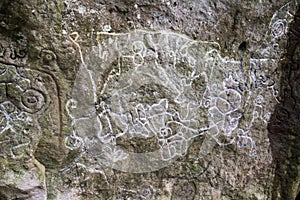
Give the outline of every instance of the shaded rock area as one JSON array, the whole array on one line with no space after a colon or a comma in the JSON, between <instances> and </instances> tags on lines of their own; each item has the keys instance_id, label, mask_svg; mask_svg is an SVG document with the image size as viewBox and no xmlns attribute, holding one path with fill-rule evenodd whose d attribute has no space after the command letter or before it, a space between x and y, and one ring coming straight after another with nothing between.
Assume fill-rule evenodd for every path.
<instances>
[{"instance_id":1,"label":"shaded rock area","mask_svg":"<svg viewBox=\"0 0 300 200\"><path fill-rule=\"evenodd\" d=\"M300 42L299 28L300 10L297 10L294 21L291 25L288 37L287 49L281 64L282 75L281 80L281 90L280 88L281 103L277 105L273 115L268 126L270 142L275 166L275 175L272 195L274 199L293 199L299 191L299 161L300 155L298 142L300 138L299 130L299 102L300 98L299 93L299 56Z\"/></svg>"},{"instance_id":2,"label":"shaded rock area","mask_svg":"<svg viewBox=\"0 0 300 200\"><path fill-rule=\"evenodd\" d=\"M0 199L147 199L196 199L228 200L233 199L276 199L291 200L296 198L300 190L300 151L299 147L300 135L300 68L300 12L298 0L235 0L231 1L223 0L151 0L147 1L135 0L36 0L0 0Z\"/></svg>"}]
</instances>

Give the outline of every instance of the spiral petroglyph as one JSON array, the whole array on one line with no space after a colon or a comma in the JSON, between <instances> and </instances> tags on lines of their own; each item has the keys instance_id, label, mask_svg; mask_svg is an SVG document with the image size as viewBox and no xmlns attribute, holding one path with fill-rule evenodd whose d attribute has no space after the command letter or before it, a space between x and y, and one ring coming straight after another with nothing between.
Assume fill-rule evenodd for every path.
<instances>
[{"instance_id":1,"label":"spiral petroglyph","mask_svg":"<svg viewBox=\"0 0 300 200\"><path fill-rule=\"evenodd\" d=\"M4 157L20 158L27 154L36 144L36 142L32 142L32 138L44 131L47 131L47 127L44 127L42 131L38 121L42 119L46 121L49 115L45 117L45 110L51 108L52 110L52 103L56 99L52 97L56 93L49 94L48 90L44 84L44 80L51 80L50 76L35 70L29 69L22 67L0 63L0 139L0 145L3 150L0 155ZM50 82L46 84L54 84Z\"/></svg>"}]
</instances>

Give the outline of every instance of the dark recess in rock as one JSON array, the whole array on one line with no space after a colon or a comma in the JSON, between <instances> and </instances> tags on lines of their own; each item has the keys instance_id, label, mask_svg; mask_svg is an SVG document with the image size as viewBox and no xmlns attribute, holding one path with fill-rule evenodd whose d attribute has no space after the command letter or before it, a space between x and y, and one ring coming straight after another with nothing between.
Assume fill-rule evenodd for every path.
<instances>
[{"instance_id":1,"label":"dark recess in rock","mask_svg":"<svg viewBox=\"0 0 300 200\"><path fill-rule=\"evenodd\" d=\"M244 41L239 45L238 49L241 53L242 52L246 51L247 47L247 43L248 42Z\"/></svg>"},{"instance_id":2,"label":"dark recess in rock","mask_svg":"<svg viewBox=\"0 0 300 200\"><path fill-rule=\"evenodd\" d=\"M281 101L275 108L275 110L268 125L269 134L268 135L270 140L273 157L273 162L276 167L273 190L272 195L272 199L284 199L291 200L295 198L299 190L299 168L296 167L299 166L300 151L299 147L300 135L300 81L300 71L299 67L300 55L297 55L297 50L300 46L300 8L296 14L293 22L290 27L290 30L288 34L288 41L286 53L284 56L284 60L281 65L281 84L280 93Z\"/></svg>"}]
</instances>

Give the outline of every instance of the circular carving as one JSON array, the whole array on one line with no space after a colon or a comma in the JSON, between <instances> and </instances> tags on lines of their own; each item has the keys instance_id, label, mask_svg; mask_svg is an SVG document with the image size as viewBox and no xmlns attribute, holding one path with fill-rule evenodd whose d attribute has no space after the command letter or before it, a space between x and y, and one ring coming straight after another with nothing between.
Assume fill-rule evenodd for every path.
<instances>
[{"instance_id":1,"label":"circular carving","mask_svg":"<svg viewBox=\"0 0 300 200\"><path fill-rule=\"evenodd\" d=\"M282 19L277 20L274 24L273 24L271 29L272 35L274 38L278 38L282 36L285 33L286 21Z\"/></svg>"},{"instance_id":2,"label":"circular carving","mask_svg":"<svg viewBox=\"0 0 300 200\"><path fill-rule=\"evenodd\" d=\"M181 199L189 200L193 200L195 196L196 192L196 187L194 183L192 182L184 181L182 181L180 182L174 186L172 194L172 200L183 200Z\"/></svg>"},{"instance_id":3,"label":"circular carving","mask_svg":"<svg viewBox=\"0 0 300 200\"><path fill-rule=\"evenodd\" d=\"M48 50L43 50L42 53L42 57L45 64L49 64L49 62L54 61L56 60L56 56L52 51Z\"/></svg>"},{"instance_id":4,"label":"circular carving","mask_svg":"<svg viewBox=\"0 0 300 200\"><path fill-rule=\"evenodd\" d=\"M70 137L66 137L65 140L65 144L68 149L73 150L78 149L82 144L82 140L81 142L80 138L72 136L68 136Z\"/></svg>"},{"instance_id":5,"label":"circular carving","mask_svg":"<svg viewBox=\"0 0 300 200\"><path fill-rule=\"evenodd\" d=\"M154 199L155 193L155 191L151 188L146 188L138 190L137 191L137 195L142 199Z\"/></svg>"},{"instance_id":6,"label":"circular carving","mask_svg":"<svg viewBox=\"0 0 300 200\"><path fill-rule=\"evenodd\" d=\"M40 111L44 105L46 101L44 96L43 93L37 90L31 89L25 90L21 97L22 103L25 108L26 108L27 112L32 113L34 113Z\"/></svg>"},{"instance_id":7,"label":"circular carving","mask_svg":"<svg viewBox=\"0 0 300 200\"><path fill-rule=\"evenodd\" d=\"M161 127L160 130L159 134L161 138L166 138L171 136L172 134L172 129L169 127Z\"/></svg>"},{"instance_id":8,"label":"circular carving","mask_svg":"<svg viewBox=\"0 0 300 200\"><path fill-rule=\"evenodd\" d=\"M240 107L242 99L241 100L241 95L235 90L231 89L227 89L229 90L222 91L219 96L218 96L216 105L217 107L223 114L227 114L231 112L235 111Z\"/></svg>"},{"instance_id":9,"label":"circular carving","mask_svg":"<svg viewBox=\"0 0 300 200\"><path fill-rule=\"evenodd\" d=\"M55 53L49 50L42 50L41 54L42 60L42 67L46 69L51 71L55 71L57 70L56 61L57 57L56 57Z\"/></svg>"}]
</instances>

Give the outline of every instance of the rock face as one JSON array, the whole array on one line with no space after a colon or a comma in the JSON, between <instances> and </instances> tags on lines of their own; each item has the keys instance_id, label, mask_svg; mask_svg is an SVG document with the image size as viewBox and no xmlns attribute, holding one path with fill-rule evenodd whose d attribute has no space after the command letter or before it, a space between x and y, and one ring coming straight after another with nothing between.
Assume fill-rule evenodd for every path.
<instances>
[{"instance_id":1,"label":"rock face","mask_svg":"<svg viewBox=\"0 0 300 200\"><path fill-rule=\"evenodd\" d=\"M290 30L288 34L287 49L284 55L284 60L281 65L281 69L282 75L281 80L280 97L282 98L281 102L277 105L269 123L268 127L273 159L275 166L275 174L273 190L272 192L273 196L280 196L286 199L293 199L299 191L299 160L300 156L299 151L299 146L296 142L300 140L299 127L299 84L299 51L300 47L299 38L299 22L300 12L299 8L295 15L295 20L290 26ZM290 190L285 189L290 187Z\"/></svg>"},{"instance_id":2,"label":"rock face","mask_svg":"<svg viewBox=\"0 0 300 200\"><path fill-rule=\"evenodd\" d=\"M165 0L141 1L137 0L101 1L58 0L48 1L2 0L0 6L0 199L210 199L295 199L300 189L299 133L300 105L299 79L300 47L300 9L298 0L262 1L257 2L241 0L228 1L218 0L209 1Z\"/></svg>"}]
</instances>

